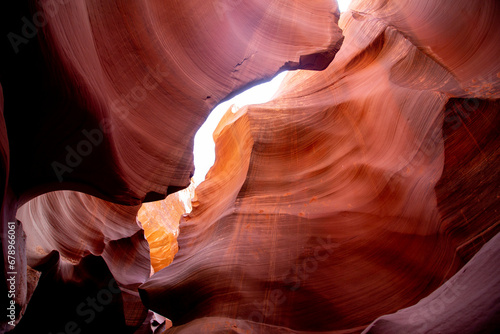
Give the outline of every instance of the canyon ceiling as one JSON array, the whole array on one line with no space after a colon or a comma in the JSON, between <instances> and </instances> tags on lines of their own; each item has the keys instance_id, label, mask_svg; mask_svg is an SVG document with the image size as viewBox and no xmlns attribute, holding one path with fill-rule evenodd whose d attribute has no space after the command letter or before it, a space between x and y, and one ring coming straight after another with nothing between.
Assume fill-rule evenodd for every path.
<instances>
[{"instance_id":1,"label":"canyon ceiling","mask_svg":"<svg viewBox=\"0 0 500 334\"><path fill-rule=\"evenodd\" d=\"M27 0L1 4L0 134L2 195L2 333L153 333L178 333L494 333L500 329L500 123L500 3L495 0L357 0L341 16L333 0L71 0ZM271 102L228 110L215 131L216 160L205 181L195 189L189 182L194 170L192 153L194 135L217 103L284 70L298 70L289 73ZM181 197L192 197L190 213Z\"/></svg>"}]
</instances>

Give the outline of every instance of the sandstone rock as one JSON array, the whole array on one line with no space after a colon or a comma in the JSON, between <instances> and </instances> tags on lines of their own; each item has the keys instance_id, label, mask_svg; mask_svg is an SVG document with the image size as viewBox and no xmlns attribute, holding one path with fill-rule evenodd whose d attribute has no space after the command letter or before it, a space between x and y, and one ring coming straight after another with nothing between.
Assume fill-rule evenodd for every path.
<instances>
[{"instance_id":1,"label":"sandstone rock","mask_svg":"<svg viewBox=\"0 0 500 334\"><path fill-rule=\"evenodd\" d=\"M124 204L139 204L145 200L163 199L166 195L188 186L193 167L192 160L193 136L210 111L218 102L251 83L269 78L283 68L324 68L339 47L342 36L336 24L335 4L327 0L314 1L294 0L283 6L278 2L259 0L248 2L194 0L177 2L154 0L134 2L109 1L105 3L81 0L67 2L52 0L38 2L36 7L31 9L19 1L18 8L2 9L5 14L13 13L7 21L11 42L4 50L10 64L2 70L2 85L10 94L5 111L8 120L13 172L11 186L16 194L27 200L47 191L73 189ZM12 33L27 40L16 43ZM32 151L33 142L43 150ZM27 38L29 27L34 28L31 38ZM27 126L25 118L33 121Z\"/></svg>"},{"instance_id":2,"label":"sandstone rock","mask_svg":"<svg viewBox=\"0 0 500 334\"><path fill-rule=\"evenodd\" d=\"M150 252L151 264L155 272L164 268L172 262L178 250L177 240L178 234L178 225L182 215L191 211L191 200L195 195L194 191L195 187L193 182L188 188L170 195L165 200L147 203L144 203L139 211L137 216L142 226L150 248Z\"/></svg>"},{"instance_id":3,"label":"sandstone rock","mask_svg":"<svg viewBox=\"0 0 500 334\"><path fill-rule=\"evenodd\" d=\"M381 317L372 323L363 333L382 333L386 334L407 333L439 333L443 334L450 333L491 333L496 329L500 328L500 305L499 301L500 291L500 266L491 265L500 262L500 235L496 235L453 277L430 295L420 301L414 306L401 310L394 314Z\"/></svg>"},{"instance_id":4,"label":"sandstone rock","mask_svg":"<svg viewBox=\"0 0 500 334\"><path fill-rule=\"evenodd\" d=\"M271 77L280 70L300 68L321 69L326 67L340 46L343 37L336 24L338 12L334 3L326 0L314 1L294 0L283 3L260 0L242 2L193 0L177 2L153 0L134 2L111 1L100 3L85 0L69 1L50 0L46 1L20 1L0 5L3 41L0 49L3 57L0 79L4 95L0 93L2 173L2 237L9 221L15 221L16 209L25 205L18 213L26 227L28 262L34 266L52 259L38 288L38 295L48 297L46 286L68 292L55 306L60 307L71 300L75 282L93 285L96 278L85 279L77 269L86 257L92 263L104 260L106 272L119 282L123 306L116 307L118 322L129 329L144 322L145 311L138 298L136 286L149 274L149 255L135 217L142 202L160 199L187 186L193 170L192 151L194 134L213 107L223 99L251 84ZM19 290L26 292L25 256L20 261ZM27 323L36 324L32 316L45 317L51 309L42 307L43 311L30 311ZM131 259L116 258L124 251L131 252ZM17 252L21 257L23 246L20 240ZM2 239L3 255L6 255L6 242ZM57 324L66 324L63 315ZM5 279L0 289L6 292ZM3 293L2 304L8 301ZM43 303L33 301L40 308Z\"/></svg>"},{"instance_id":5,"label":"sandstone rock","mask_svg":"<svg viewBox=\"0 0 500 334\"><path fill-rule=\"evenodd\" d=\"M4 277L6 273L7 222L17 225L16 260L19 266L17 310L26 310L14 332L134 332L151 332L152 309L168 319L155 331L174 333L402 333L406 332L453 333L492 333L498 330L498 258L499 204L500 49L500 7L495 0L480 1L356 0L342 17L337 28L338 11L333 1L232 1L105 1L22 1L0 5L3 65L0 71L1 224ZM270 77L282 69L324 70L290 73L272 102L228 111L215 132L217 160L192 202L193 211L180 219L179 250L171 265L165 268L176 249L171 230L183 209L177 194L138 213L141 203L156 200L187 186L193 170L191 149L194 134L215 104L251 84ZM30 300L26 268L30 266L42 274ZM158 214L170 200L172 205L166 216ZM1 291L8 290L2 278ZM151 260L156 272L151 276Z\"/></svg>"},{"instance_id":6,"label":"sandstone rock","mask_svg":"<svg viewBox=\"0 0 500 334\"><path fill-rule=\"evenodd\" d=\"M18 210L17 218L23 222L24 228L27 232L26 247L28 264L43 273L41 281L34 294L34 302L29 304L34 310L28 311L21 321L20 330L34 329L38 319L60 312L57 319L46 330L63 330L68 323L75 322L80 329L88 330L102 326L101 320L94 323L94 318L104 319L108 309L118 316L124 329L139 327L147 313L138 295L137 287L150 276L149 247L139 224L136 220L138 207L113 204L86 194L70 191L58 191L41 195L25 204ZM87 312L85 307L79 308L81 303L87 302L84 297L72 298L71 293L80 288L90 296L99 296L100 303L96 308L97 316ZM68 295L53 298L52 306L38 310L35 305L39 305L55 291L57 296L62 291L67 291ZM92 277L102 271L103 278ZM75 305L69 311L66 304ZM110 284L103 286L102 279ZM113 299L108 299L110 291Z\"/></svg>"},{"instance_id":7,"label":"sandstone rock","mask_svg":"<svg viewBox=\"0 0 500 334\"><path fill-rule=\"evenodd\" d=\"M197 202L192 211L180 224L179 251L172 265L154 275L139 288L144 302L150 308L170 318L174 325L170 332L223 332L234 325L232 332L276 332L345 331L359 332L375 318L415 304L447 281L498 231L498 142L498 93L498 63L488 57L500 51L493 37L500 21L496 4L492 2L480 7L443 0L434 6L427 2L408 1L404 8L394 1L356 3L354 10L343 15L339 24L345 36L344 44L328 68L321 72L300 71L287 77L274 100L266 104L244 107L236 113L228 112L216 131L216 163L197 190ZM446 23L458 19L452 30L464 33L449 42L455 52L460 39L469 49L460 49L460 53L444 50L441 45L451 38ZM472 28L457 18L465 7L483 24L471 34L465 34ZM471 89L469 82L474 71L491 90ZM490 306L499 298L494 289L492 295L480 294L476 297ZM438 319L429 330L446 328L452 318ZM494 312L486 316L486 330L492 332ZM481 271L477 278L478 282L486 280L494 271ZM469 317L470 324L462 329L473 334L473 320Z\"/></svg>"}]
</instances>

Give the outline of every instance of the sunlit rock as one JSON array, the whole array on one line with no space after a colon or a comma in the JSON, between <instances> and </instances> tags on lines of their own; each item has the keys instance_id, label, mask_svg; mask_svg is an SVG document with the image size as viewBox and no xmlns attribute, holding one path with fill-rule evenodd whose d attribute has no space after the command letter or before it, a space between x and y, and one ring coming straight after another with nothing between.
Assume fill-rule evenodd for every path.
<instances>
[{"instance_id":1,"label":"sunlit rock","mask_svg":"<svg viewBox=\"0 0 500 334\"><path fill-rule=\"evenodd\" d=\"M342 47L328 68L321 72L301 71L288 75L274 100L266 104L244 107L234 114L229 110L215 131L217 161L197 191L197 205L189 215L181 220L178 255L170 266L152 276L140 289L145 305L170 318L175 326L170 332L254 331L259 333L315 331L343 331L359 333L376 318L416 304L444 284L498 231L499 139L498 94L498 57L500 49L495 37L499 27L499 7L492 1L482 5L449 1L431 2L359 1L339 20L345 39ZM453 323L465 307L451 303L444 305L449 318L434 318L424 329L434 333L449 327L448 334L463 329L472 334L474 328L491 333L496 327L498 289L490 295L471 290L462 299L470 302L482 300L490 308L484 321L470 317L459 325ZM475 277L474 286L484 285L494 272L485 263ZM406 323L393 333L413 332L417 324ZM449 281L453 289L460 289L459 278ZM476 28L468 25L472 17L482 23ZM470 85L474 73L481 86ZM494 266L494 256L483 260ZM455 32L450 41L450 24ZM168 301L183 300L182 304Z\"/></svg>"},{"instance_id":2,"label":"sunlit rock","mask_svg":"<svg viewBox=\"0 0 500 334\"><path fill-rule=\"evenodd\" d=\"M160 270L167 266L173 261L174 257L178 250L177 242L179 221L182 215L191 212L191 200L195 195L193 183L186 189L175 193L168 196L165 200L147 203L144 203L138 213L138 219L142 225L146 239L147 239L150 249L151 264L155 272Z\"/></svg>"},{"instance_id":3,"label":"sunlit rock","mask_svg":"<svg viewBox=\"0 0 500 334\"><path fill-rule=\"evenodd\" d=\"M493 333L499 330L498 250L499 210L500 43L500 7L497 1L356 0L340 20L335 2L327 0L249 1L206 0L74 1L7 1L0 5L3 65L0 70L0 160L3 276L0 284L2 310L15 303L15 333L53 332L110 333L151 333L153 328L170 333L362 333ZM228 111L215 132L217 160L188 208L180 194L165 197L188 186L193 172L192 146L194 134L215 104L254 83L264 80L285 69L307 69L288 75L273 102ZM16 295L9 298L10 285L9 260L14 262ZM9 229L15 229L16 244L9 245ZM13 329L3 317L0 332Z\"/></svg>"},{"instance_id":4,"label":"sunlit rock","mask_svg":"<svg viewBox=\"0 0 500 334\"><path fill-rule=\"evenodd\" d=\"M8 222L15 223L16 213L25 230L27 243L25 248L21 226L15 248L18 271L15 322L26 307L26 262L43 272L35 293L20 331L28 331L27 324L37 324L33 317L46 320L53 309L41 305L49 290L61 291L61 295L50 300L58 311L65 305L78 305L78 297L72 293L81 284L86 294L99 293L99 278L83 275L91 268L99 268L105 280L114 278L122 291L112 302L113 312L102 317L117 330L132 330L144 322L146 314L137 294L137 285L150 274L149 251L136 217L141 203L157 200L188 186L193 172L192 146L195 133L214 106L229 95L251 84L271 77L281 70L303 68L319 70L326 67L339 49L342 40L335 3L326 0L314 1L297 0L288 2L250 1L189 0L177 2L154 0L129 2L117 1L96 2L84 0L69 1L26 1L1 3L2 55L0 109L2 116L0 123L2 198L2 251L4 262L1 287L3 310L10 302L7 293ZM44 327L37 330L74 331L72 308L68 306L59 314L58 323L44 322ZM89 321L93 329L105 323ZM2 317L2 330L10 328Z\"/></svg>"}]
</instances>

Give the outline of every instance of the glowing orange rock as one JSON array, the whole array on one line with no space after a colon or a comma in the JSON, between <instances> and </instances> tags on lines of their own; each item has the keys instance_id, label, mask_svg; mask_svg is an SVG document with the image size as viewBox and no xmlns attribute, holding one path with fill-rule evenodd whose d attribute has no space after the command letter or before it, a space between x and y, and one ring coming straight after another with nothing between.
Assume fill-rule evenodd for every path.
<instances>
[{"instance_id":1,"label":"glowing orange rock","mask_svg":"<svg viewBox=\"0 0 500 334\"><path fill-rule=\"evenodd\" d=\"M160 270L167 266L173 261L174 257L178 250L177 238L179 221L182 215L191 211L191 200L194 196L194 184L192 184L186 189L167 196L165 200L147 203L144 203L138 213L138 219L141 223L150 247L151 264L155 272Z\"/></svg>"}]
</instances>

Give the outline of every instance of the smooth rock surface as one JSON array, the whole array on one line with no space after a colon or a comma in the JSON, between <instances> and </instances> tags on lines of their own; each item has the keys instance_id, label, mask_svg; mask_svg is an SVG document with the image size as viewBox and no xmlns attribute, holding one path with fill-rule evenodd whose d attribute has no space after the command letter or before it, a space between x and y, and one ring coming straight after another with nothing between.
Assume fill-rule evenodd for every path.
<instances>
[{"instance_id":1,"label":"smooth rock surface","mask_svg":"<svg viewBox=\"0 0 500 334\"><path fill-rule=\"evenodd\" d=\"M336 4L328 0L311 1L295 0L286 2L257 0L243 2L194 0L180 1L143 0L134 2L81 0L60 2L55 0L38 2L32 9L25 0L1 10L5 19L7 39L3 49L9 65L2 69L2 86L9 94L5 107L11 149L11 188L25 201L47 191L73 189L122 204L140 204L143 200L162 200L167 194L188 186L193 169L192 154L194 134L215 105L230 94L254 82L269 78L281 69L302 68L324 68L340 46L342 35L335 23L337 19ZM45 16L46 22L31 34L23 25L25 21L38 21ZM14 36L30 35L26 43L15 43ZM32 150L33 143L44 149Z\"/></svg>"},{"instance_id":2,"label":"smooth rock surface","mask_svg":"<svg viewBox=\"0 0 500 334\"><path fill-rule=\"evenodd\" d=\"M109 308L119 317L122 324L122 330L130 330L142 324L147 312L139 297L137 289L150 275L150 267L149 246L144 236L144 232L136 218L139 207L113 204L86 194L70 191L56 191L39 196L19 208L17 215L27 233L26 246L28 265L42 272L41 282L35 291L34 302L29 304L32 308L21 321L19 331L27 330L41 319L55 313L59 313L57 319L46 330L63 329L68 322L74 321L85 330L99 327L93 321L89 321L91 327L86 328L87 320L93 318L89 313L87 318L86 308L78 309L80 303L87 300L82 297L72 297L70 291L80 288L87 292L88 296L103 294L97 309L102 317ZM36 308L49 294L55 294L50 308ZM103 280L112 285L109 289L114 297L108 304L106 285L102 288ZM67 291L67 295L59 296L60 291ZM101 273L103 278L92 277ZM69 310L67 304L76 306ZM85 295L79 291L78 296Z\"/></svg>"},{"instance_id":3,"label":"smooth rock surface","mask_svg":"<svg viewBox=\"0 0 500 334\"><path fill-rule=\"evenodd\" d=\"M413 333L439 333L443 334L462 333L489 333L496 329L500 328L500 266L491 264L500 263L500 235L496 235L453 277L430 295L420 301L415 305L409 308L401 310L394 314L383 316L372 323L362 334L369 334L381 333L386 334Z\"/></svg>"},{"instance_id":4,"label":"smooth rock surface","mask_svg":"<svg viewBox=\"0 0 500 334\"><path fill-rule=\"evenodd\" d=\"M83 279L78 269L82 260L94 255L101 269L115 278L122 290L116 321L129 330L143 323L146 314L137 294L137 286L149 273L150 266L148 250L136 220L137 211L143 202L164 199L166 195L188 186L193 170L192 148L194 135L212 108L223 99L253 83L269 78L281 70L299 68L324 69L333 58L342 41L341 31L336 24L338 13L335 2L295 0L286 2L257 0L243 2L194 0L176 1L145 0L132 2L79 0L75 1L36 1L27 0L0 4L2 66L0 70L1 145L3 277L1 291L6 292L6 237L7 222L16 220L16 212L25 225L28 257L24 256L22 239L17 243L20 269L18 288L23 293L27 292L24 264L53 263L44 268L38 295L47 297L46 286L67 293L55 306L77 302L70 297L74 282L84 281L93 286L95 278ZM27 323L34 324L33 316L44 318L51 309L38 302L33 302L41 311L31 311ZM2 307L10 302L3 292ZM64 327L66 314L57 322ZM20 299L17 310L27 306ZM131 258L118 258L125 252L130 254Z\"/></svg>"},{"instance_id":5,"label":"smooth rock surface","mask_svg":"<svg viewBox=\"0 0 500 334\"><path fill-rule=\"evenodd\" d=\"M153 271L158 271L166 267L173 261L174 257L178 250L177 239L179 231L179 222L182 215L191 211L191 200L195 195L195 186L192 182L189 187L183 190L167 196L165 200L147 203L142 205L137 215L137 219L141 224L150 248L150 258Z\"/></svg>"},{"instance_id":6,"label":"smooth rock surface","mask_svg":"<svg viewBox=\"0 0 500 334\"><path fill-rule=\"evenodd\" d=\"M396 1L365 1L353 5L353 11L344 13L339 24L345 36L344 44L328 68L321 72L299 71L288 76L273 101L266 104L244 107L234 114L229 110L216 131L216 163L198 189L192 212L181 220L178 253L170 266L155 274L140 287L141 296L148 307L170 318L174 326L170 332L191 332L205 328L210 332L223 332L232 324L232 332L269 332L268 327L276 327L278 332L347 331L358 332L378 317L415 304L446 282L498 231L499 212L498 133L498 63L489 57L499 52L494 33L499 29L498 3L491 1L480 6L453 1L427 2L408 0L404 7ZM466 10L481 23L473 28L457 18ZM498 298L498 291L492 290L490 295L481 293L476 298L491 306ZM453 328L451 317L437 320L429 329ZM487 332L495 331L494 313L489 313L482 328ZM457 36L449 42L450 52L439 47L450 39L449 22ZM495 273L483 268L476 278L479 283ZM471 317L463 333L474 333L474 321ZM449 314L459 314L461 306L450 305ZM474 72L482 87L471 87ZM469 48L456 51L457 40ZM490 266L497 265L490 257Z\"/></svg>"},{"instance_id":7,"label":"smooth rock surface","mask_svg":"<svg viewBox=\"0 0 500 334\"><path fill-rule=\"evenodd\" d=\"M499 330L498 249L500 182L499 164L500 8L498 1L414 0L356 0L337 25L338 13L335 2L324 0L208 0L160 1L28 0L0 4L2 66L0 70L0 151L2 262L2 309L7 303L8 222L16 222L16 321L25 313L13 333L49 332L152 333L154 311L172 320L166 320L157 330L172 333L432 333L494 333ZM187 186L193 171L192 152L193 135L215 104L256 82L269 78L282 69L310 69L289 74L273 102L228 111L215 132L217 160L204 182L196 190L191 213L181 216L178 254L167 268L176 249L171 228L184 210L176 194L166 216L163 202L154 203L138 215L144 224L144 232L137 217L141 203L155 201ZM32 293L35 284L29 266L41 274ZM10 330L3 319L0 331Z\"/></svg>"}]
</instances>

